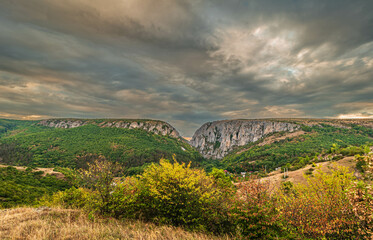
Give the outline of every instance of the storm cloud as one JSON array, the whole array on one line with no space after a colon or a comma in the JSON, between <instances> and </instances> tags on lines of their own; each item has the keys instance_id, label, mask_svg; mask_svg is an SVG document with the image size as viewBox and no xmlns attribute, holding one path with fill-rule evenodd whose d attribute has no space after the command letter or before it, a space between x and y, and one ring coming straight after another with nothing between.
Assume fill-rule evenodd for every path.
<instances>
[{"instance_id":1,"label":"storm cloud","mask_svg":"<svg viewBox=\"0 0 373 240\"><path fill-rule=\"evenodd\" d=\"M358 1L246 0L219 1L199 0L190 1L172 0L68 0L64 1L44 0L0 0L0 118L36 119L54 117L115 118L152 118L164 120L174 125L185 136L190 136L203 122L221 119L246 118L307 117L373 117L373 1Z\"/></svg>"}]
</instances>

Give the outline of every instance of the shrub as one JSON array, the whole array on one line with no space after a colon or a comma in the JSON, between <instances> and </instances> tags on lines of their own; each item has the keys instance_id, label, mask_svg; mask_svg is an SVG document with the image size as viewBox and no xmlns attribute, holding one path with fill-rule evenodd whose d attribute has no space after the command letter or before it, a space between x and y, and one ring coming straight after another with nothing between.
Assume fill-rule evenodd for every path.
<instances>
[{"instance_id":1,"label":"shrub","mask_svg":"<svg viewBox=\"0 0 373 240\"><path fill-rule=\"evenodd\" d=\"M166 160L162 159L159 164L153 164L144 171L138 182L140 185L136 190L141 198L138 199L141 209L141 214L143 219L162 223L171 224L177 226L184 226L191 229L209 230L216 233L229 232L231 227L228 220L228 214L226 204L229 198L229 194L226 194L220 186L215 182L213 177L207 176L203 170L191 169L190 165L180 164L176 162L171 163Z\"/></svg>"},{"instance_id":2,"label":"shrub","mask_svg":"<svg viewBox=\"0 0 373 240\"><path fill-rule=\"evenodd\" d=\"M363 159L359 159L356 164L356 168L361 172L364 173L365 171L366 166L367 168L367 162Z\"/></svg>"},{"instance_id":3,"label":"shrub","mask_svg":"<svg viewBox=\"0 0 373 240\"><path fill-rule=\"evenodd\" d=\"M283 182L281 184L281 190L285 192L286 193L288 193L293 190L294 186L293 182L287 181Z\"/></svg>"},{"instance_id":4,"label":"shrub","mask_svg":"<svg viewBox=\"0 0 373 240\"><path fill-rule=\"evenodd\" d=\"M114 188L113 180L116 175L120 170L120 166L116 163L109 162L105 158L101 157L101 158L95 160L94 163L88 163L88 170L80 169L79 172L81 176L84 185L92 190L96 191L98 197L99 209L102 213L108 213L108 205L111 200L111 193Z\"/></svg>"},{"instance_id":5,"label":"shrub","mask_svg":"<svg viewBox=\"0 0 373 240\"><path fill-rule=\"evenodd\" d=\"M238 229L238 233L244 238L257 239L274 239L280 236L281 228L278 221L279 219L279 213L276 209L275 199L271 196L270 185L269 181L261 181L258 179L250 178L249 181L242 183L237 194L236 200L232 205L231 213L234 223Z\"/></svg>"},{"instance_id":6,"label":"shrub","mask_svg":"<svg viewBox=\"0 0 373 240\"><path fill-rule=\"evenodd\" d=\"M307 175L312 175L314 170L315 170L315 169L311 167L311 168L308 169L304 171L304 174Z\"/></svg>"},{"instance_id":7,"label":"shrub","mask_svg":"<svg viewBox=\"0 0 373 240\"><path fill-rule=\"evenodd\" d=\"M232 181L231 177L227 176L225 172L221 169L213 168L209 175L213 177L215 181L220 187L224 188L228 188L228 189L233 187Z\"/></svg>"},{"instance_id":8,"label":"shrub","mask_svg":"<svg viewBox=\"0 0 373 240\"><path fill-rule=\"evenodd\" d=\"M350 202L353 207L353 211L355 215L359 220L360 224L359 223L358 235L363 239L373 239L373 192L372 187L362 181L359 181L354 184L353 188L349 192L349 196Z\"/></svg>"},{"instance_id":9,"label":"shrub","mask_svg":"<svg viewBox=\"0 0 373 240\"><path fill-rule=\"evenodd\" d=\"M348 197L348 191L352 186L354 178L352 174L348 172L347 168L343 167L339 167L331 173L333 174L327 174L318 169L312 178L306 177L307 181L307 185L301 184L295 185L292 191L282 191L279 198L280 202L279 206L284 219L285 226L289 229L294 229L305 237L312 238L345 239L350 239L355 237L358 232L359 221L353 212L353 208Z\"/></svg>"},{"instance_id":10,"label":"shrub","mask_svg":"<svg viewBox=\"0 0 373 240\"><path fill-rule=\"evenodd\" d=\"M39 204L41 205L54 206L61 206L66 208L89 209L93 209L92 198L92 192L88 191L87 189L79 188L72 187L72 188L62 191L56 193L52 196L51 197L45 196L41 199Z\"/></svg>"},{"instance_id":11,"label":"shrub","mask_svg":"<svg viewBox=\"0 0 373 240\"><path fill-rule=\"evenodd\" d=\"M142 185L137 177L127 177L118 182L111 196L111 201L109 204L109 212L115 217L127 218L136 219L142 218L143 213L147 208L147 204L150 200L146 197L146 193Z\"/></svg>"}]
</instances>

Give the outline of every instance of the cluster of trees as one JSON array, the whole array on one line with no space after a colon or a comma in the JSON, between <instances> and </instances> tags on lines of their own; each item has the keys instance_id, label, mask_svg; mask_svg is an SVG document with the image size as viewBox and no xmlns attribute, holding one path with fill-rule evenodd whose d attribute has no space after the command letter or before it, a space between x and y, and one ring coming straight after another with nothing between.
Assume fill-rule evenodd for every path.
<instances>
[{"instance_id":1,"label":"cluster of trees","mask_svg":"<svg viewBox=\"0 0 373 240\"><path fill-rule=\"evenodd\" d=\"M331 174L326 174L317 168L311 176L307 177L307 184L295 185L286 181L281 188L275 191L270 187L271 183L253 178L236 186L232 184L231 180L222 170L214 169L209 175L203 170L192 168L184 163L172 162L163 159L157 164L152 164L140 175L115 180L115 174L119 168L115 165L102 159L89 165L88 169L80 171L80 179L84 179L85 187L76 187L56 194L49 198L45 198L43 204L86 209L93 218L95 213L119 218L138 219L146 221L183 227L192 230L211 232L215 234L227 234L239 238L262 239L370 239L372 235L373 203L371 187L363 182L359 181L343 167L336 168Z\"/></svg>"}]
</instances>

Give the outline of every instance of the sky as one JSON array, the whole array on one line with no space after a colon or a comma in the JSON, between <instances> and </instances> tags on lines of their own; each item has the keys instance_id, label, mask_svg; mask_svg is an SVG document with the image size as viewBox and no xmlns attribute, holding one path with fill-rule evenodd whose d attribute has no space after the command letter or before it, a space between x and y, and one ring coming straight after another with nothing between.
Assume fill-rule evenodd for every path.
<instances>
[{"instance_id":1,"label":"sky","mask_svg":"<svg viewBox=\"0 0 373 240\"><path fill-rule=\"evenodd\" d=\"M338 118L373 117L373 1L346 0L192 0L188 1L166 0L0 0L0 118L35 119L72 117L83 118L136 118L159 119L169 122L179 130L183 136L190 137L204 122L224 119L281 118L297 117Z\"/></svg>"}]
</instances>

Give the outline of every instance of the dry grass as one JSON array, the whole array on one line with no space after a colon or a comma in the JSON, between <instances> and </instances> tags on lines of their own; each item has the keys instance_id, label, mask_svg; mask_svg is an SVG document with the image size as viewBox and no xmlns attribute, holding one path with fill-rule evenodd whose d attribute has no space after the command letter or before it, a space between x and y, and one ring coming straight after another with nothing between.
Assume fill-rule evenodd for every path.
<instances>
[{"instance_id":1,"label":"dry grass","mask_svg":"<svg viewBox=\"0 0 373 240\"><path fill-rule=\"evenodd\" d=\"M284 174L280 170L269 173L269 177L261 178L262 181L267 181L270 183L271 189L278 189L281 185L282 182L287 181L293 182L295 184L306 184L306 179L304 176L306 170L313 168L311 164L297 170L288 172L288 178L283 179ZM355 176L359 176L359 173L355 169L356 161L353 161L354 157L346 157L338 161L334 161L332 162L330 161L317 163L316 165L321 168L322 172L330 173L335 166L334 165L347 167L352 174L353 172Z\"/></svg>"},{"instance_id":2,"label":"dry grass","mask_svg":"<svg viewBox=\"0 0 373 240\"><path fill-rule=\"evenodd\" d=\"M153 240L158 239L202 239L230 239L227 237L218 237L206 235L200 233L188 232L180 228L176 228L167 226L157 226L153 224L149 224L138 221L122 221L109 218L97 218L90 220L86 214L79 210L56 209L15 208L17 209L0 210L0 239L8 240L9 239L31 239L38 240L51 239L55 240L68 239L90 240L101 239L139 239L144 240L149 239Z\"/></svg>"}]
</instances>

